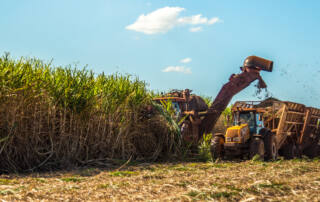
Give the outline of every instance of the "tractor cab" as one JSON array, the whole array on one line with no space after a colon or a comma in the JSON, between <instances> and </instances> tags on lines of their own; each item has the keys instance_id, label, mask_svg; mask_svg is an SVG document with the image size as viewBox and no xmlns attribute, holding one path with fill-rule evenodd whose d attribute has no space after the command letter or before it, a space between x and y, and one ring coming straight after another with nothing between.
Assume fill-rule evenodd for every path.
<instances>
[{"instance_id":1,"label":"tractor cab","mask_svg":"<svg viewBox=\"0 0 320 202\"><path fill-rule=\"evenodd\" d=\"M248 143L251 137L255 135L259 134L260 131L264 126L262 119L262 111L253 107L255 103L250 103L249 107L246 102L245 106L239 104L244 104L239 102L236 102L232 109L233 125L233 126L228 128L225 135L225 142L226 144L230 143L235 144L244 144Z\"/></svg>"},{"instance_id":2,"label":"tractor cab","mask_svg":"<svg viewBox=\"0 0 320 202\"><path fill-rule=\"evenodd\" d=\"M234 117L233 124L234 126L239 125L246 124L248 125L250 134L258 134L261 128L263 128L263 122L260 117L261 115L254 110L252 111L245 111L235 112L233 116Z\"/></svg>"}]
</instances>

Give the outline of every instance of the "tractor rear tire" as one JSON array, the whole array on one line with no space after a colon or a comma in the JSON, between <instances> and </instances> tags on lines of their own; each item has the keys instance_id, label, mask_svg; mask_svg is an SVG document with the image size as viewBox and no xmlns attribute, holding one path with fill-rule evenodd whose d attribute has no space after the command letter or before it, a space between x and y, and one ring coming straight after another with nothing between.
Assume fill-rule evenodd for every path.
<instances>
[{"instance_id":1,"label":"tractor rear tire","mask_svg":"<svg viewBox=\"0 0 320 202\"><path fill-rule=\"evenodd\" d=\"M265 156L265 160L276 160L278 156L277 144L275 135L274 135L269 131L265 134L264 138Z\"/></svg>"},{"instance_id":2,"label":"tractor rear tire","mask_svg":"<svg viewBox=\"0 0 320 202\"><path fill-rule=\"evenodd\" d=\"M253 137L251 140L250 144L250 148L249 157L251 160L254 156L258 155L260 160L263 160L264 158L265 151L264 147L264 143L262 139L259 137Z\"/></svg>"},{"instance_id":3,"label":"tractor rear tire","mask_svg":"<svg viewBox=\"0 0 320 202\"><path fill-rule=\"evenodd\" d=\"M220 136L214 136L212 141L211 142L210 149L211 155L213 160L215 160L219 158L222 158L223 156L223 148L224 138Z\"/></svg>"}]
</instances>

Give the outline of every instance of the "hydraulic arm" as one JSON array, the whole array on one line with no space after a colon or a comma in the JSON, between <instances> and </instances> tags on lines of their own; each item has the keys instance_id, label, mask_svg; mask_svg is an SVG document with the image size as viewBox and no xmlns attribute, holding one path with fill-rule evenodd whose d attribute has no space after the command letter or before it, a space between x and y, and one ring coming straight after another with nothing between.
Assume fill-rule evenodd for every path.
<instances>
[{"instance_id":1,"label":"hydraulic arm","mask_svg":"<svg viewBox=\"0 0 320 202\"><path fill-rule=\"evenodd\" d=\"M254 80L259 80L258 88L266 88L266 85L260 75L260 70L272 72L273 62L259 57L253 56L249 56L245 61L243 66L241 69L242 73L236 75L232 75L229 80L229 82L224 85L211 105L208 110L208 113L204 117L201 122L199 130L199 138L205 133L210 133L215 125L221 114L225 109L227 107L233 96L250 85Z\"/></svg>"},{"instance_id":2,"label":"hydraulic arm","mask_svg":"<svg viewBox=\"0 0 320 202\"><path fill-rule=\"evenodd\" d=\"M161 102L163 100L171 100L185 118L180 125L183 138L187 141L197 145L199 141L204 133L211 133L213 128L221 114L228 105L233 96L251 84L254 80L259 80L258 88L265 88L266 86L260 75L260 71L267 71L272 72L273 62L256 56L248 56L245 60L240 74L234 74L229 78L229 82L224 85L209 108L204 100L198 96L190 94L191 90L187 89L183 91L175 91L163 97L155 98L155 101Z\"/></svg>"}]
</instances>

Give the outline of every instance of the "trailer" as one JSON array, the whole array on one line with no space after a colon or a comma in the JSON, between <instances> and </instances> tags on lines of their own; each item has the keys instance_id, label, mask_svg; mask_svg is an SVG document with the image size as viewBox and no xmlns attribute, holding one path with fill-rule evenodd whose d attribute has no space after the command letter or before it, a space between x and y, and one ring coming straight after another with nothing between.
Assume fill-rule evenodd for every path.
<instances>
[{"instance_id":1,"label":"trailer","mask_svg":"<svg viewBox=\"0 0 320 202\"><path fill-rule=\"evenodd\" d=\"M289 159L301 156L303 154L312 157L319 155L319 143L320 133L319 126L320 114L320 110L315 108L309 107L304 106L306 105L285 101L287 102L281 102L273 102L271 108L269 108L267 112L269 117L266 116L265 125L267 128L271 128L271 131L276 134L277 145L280 154Z\"/></svg>"},{"instance_id":2,"label":"trailer","mask_svg":"<svg viewBox=\"0 0 320 202\"><path fill-rule=\"evenodd\" d=\"M254 101L239 101L234 104L232 108L233 120L233 126L227 129L226 134L215 134L211 148L213 158L225 156L239 156L248 155L252 157L257 154L267 160L277 159L278 154L285 157L286 159L290 159L304 155L308 156L312 158L319 155L320 148L319 144L320 136L320 110L312 107L307 107L302 104L270 98L260 102Z\"/></svg>"}]
</instances>

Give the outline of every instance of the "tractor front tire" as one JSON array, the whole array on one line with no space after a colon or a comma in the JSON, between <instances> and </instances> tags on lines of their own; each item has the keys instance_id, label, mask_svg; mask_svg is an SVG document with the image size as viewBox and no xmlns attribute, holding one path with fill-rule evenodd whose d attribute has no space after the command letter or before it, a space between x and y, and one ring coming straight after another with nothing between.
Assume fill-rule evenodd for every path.
<instances>
[{"instance_id":1,"label":"tractor front tire","mask_svg":"<svg viewBox=\"0 0 320 202\"><path fill-rule=\"evenodd\" d=\"M220 158L224 157L223 156L223 148L224 138L220 136L214 136L211 142L210 149L211 155L213 160Z\"/></svg>"}]
</instances>

